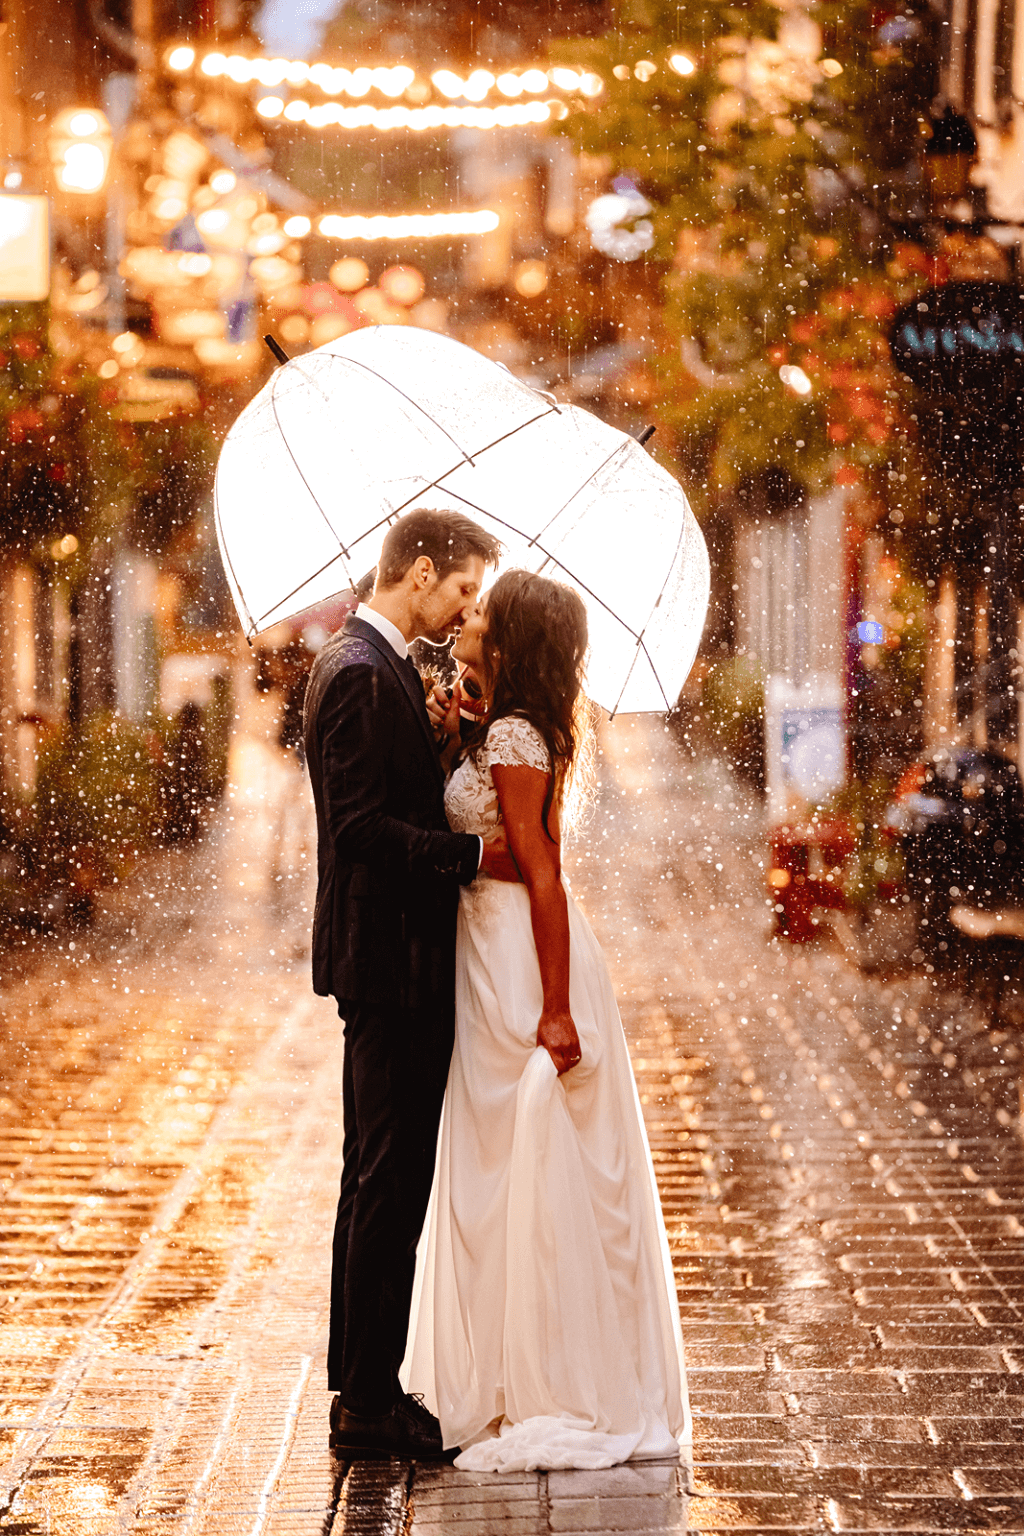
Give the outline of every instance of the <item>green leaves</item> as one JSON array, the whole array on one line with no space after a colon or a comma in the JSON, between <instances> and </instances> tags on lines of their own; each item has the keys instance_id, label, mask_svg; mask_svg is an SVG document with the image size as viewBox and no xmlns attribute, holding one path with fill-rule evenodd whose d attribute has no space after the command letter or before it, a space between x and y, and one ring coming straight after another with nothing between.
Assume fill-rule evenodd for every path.
<instances>
[{"instance_id":1,"label":"green leaves","mask_svg":"<svg viewBox=\"0 0 1024 1536\"><path fill-rule=\"evenodd\" d=\"M828 482L841 462L856 473L886 460L894 442L884 339L893 296L910 290L892 270L881 207L895 170L902 173L929 85L928 74L899 49L876 47L873 7L864 0L832 0L789 13L772 4L671 3L667 0L621 0L614 28L603 38L576 41L558 52L602 76L605 92L560 125L583 151L605 156L613 171L631 175L654 206L655 257L662 266L661 412L683 436L712 436L709 489L720 489L768 464L781 463L807 484ZM681 56L693 71L681 73L671 60ZM845 366L855 383L832 377Z\"/></svg>"}]
</instances>

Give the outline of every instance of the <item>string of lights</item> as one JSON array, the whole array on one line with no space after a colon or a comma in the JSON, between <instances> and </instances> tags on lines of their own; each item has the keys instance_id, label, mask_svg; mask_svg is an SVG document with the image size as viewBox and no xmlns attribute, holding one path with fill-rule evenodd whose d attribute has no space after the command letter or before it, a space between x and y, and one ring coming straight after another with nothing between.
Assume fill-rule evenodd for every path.
<instances>
[{"instance_id":1,"label":"string of lights","mask_svg":"<svg viewBox=\"0 0 1024 1536\"><path fill-rule=\"evenodd\" d=\"M472 236L489 233L498 227L500 217L492 209L472 212L439 214L351 216L326 215L318 220L318 232L325 237L349 240L367 240Z\"/></svg>"},{"instance_id":2,"label":"string of lights","mask_svg":"<svg viewBox=\"0 0 1024 1536\"><path fill-rule=\"evenodd\" d=\"M165 64L173 75L197 75L210 79L225 79L239 85L257 84L267 88L314 85L326 96L346 96L362 100L374 91L394 100L404 96L415 104L425 104L436 93L448 100L481 104L494 92L508 101L525 96L538 96L553 89L568 95L597 96L604 87L599 75L564 67L506 70L496 74L488 69L475 69L464 77L449 69L439 69L426 79L407 65L347 68L320 63L212 52L201 54L191 45L178 44L165 55Z\"/></svg>"},{"instance_id":3,"label":"string of lights","mask_svg":"<svg viewBox=\"0 0 1024 1536\"><path fill-rule=\"evenodd\" d=\"M494 210L483 209L466 212L399 215L348 215L326 214L315 221L318 232L325 237L345 239L383 239L456 237L486 234L499 227L500 217ZM178 269L188 276L204 276L212 269L209 255L185 252L172 257ZM197 227L201 235L216 237L227 227L231 217L226 210L212 209L198 215ZM256 236L249 248L252 255L275 254L284 241L277 233L277 218L270 216L270 232ZM294 215L283 222L283 237L302 240L312 233L314 220L304 215Z\"/></svg>"},{"instance_id":4,"label":"string of lights","mask_svg":"<svg viewBox=\"0 0 1024 1536\"><path fill-rule=\"evenodd\" d=\"M565 116L568 109L562 101L544 101L494 107L408 107L397 105L386 109L369 106L347 107L332 103L313 105L299 98L285 102L281 97L270 96L258 100L255 110L266 120L280 119L317 128L335 125L350 129L369 128L386 131L400 129L423 131L463 127L487 129L539 124Z\"/></svg>"}]
</instances>

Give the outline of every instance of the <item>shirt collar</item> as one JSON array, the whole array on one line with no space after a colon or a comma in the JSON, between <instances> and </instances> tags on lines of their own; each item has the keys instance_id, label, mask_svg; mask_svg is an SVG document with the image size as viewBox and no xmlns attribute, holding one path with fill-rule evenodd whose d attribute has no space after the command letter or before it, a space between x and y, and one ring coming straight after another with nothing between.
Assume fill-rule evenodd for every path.
<instances>
[{"instance_id":1,"label":"shirt collar","mask_svg":"<svg viewBox=\"0 0 1024 1536\"><path fill-rule=\"evenodd\" d=\"M409 647L402 633L393 622L363 603L359 603L355 612L355 616L370 625L379 632L397 654L400 659L405 660L409 654Z\"/></svg>"}]
</instances>

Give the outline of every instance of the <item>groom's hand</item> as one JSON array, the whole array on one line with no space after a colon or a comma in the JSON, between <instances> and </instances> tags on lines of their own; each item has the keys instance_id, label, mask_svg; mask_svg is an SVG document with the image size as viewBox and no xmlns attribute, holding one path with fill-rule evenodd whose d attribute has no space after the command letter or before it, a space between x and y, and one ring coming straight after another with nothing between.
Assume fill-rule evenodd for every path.
<instances>
[{"instance_id":1,"label":"groom's hand","mask_svg":"<svg viewBox=\"0 0 1024 1536\"><path fill-rule=\"evenodd\" d=\"M507 838L504 828L500 828L494 837L484 841L480 866L478 873L486 874L492 878L511 883L521 883L521 875L508 846Z\"/></svg>"},{"instance_id":2,"label":"groom's hand","mask_svg":"<svg viewBox=\"0 0 1024 1536\"><path fill-rule=\"evenodd\" d=\"M569 1012L545 1012L540 1017L537 1035L537 1044L548 1051L559 1075L569 1071L581 1061L581 1049L577 1030Z\"/></svg>"}]
</instances>

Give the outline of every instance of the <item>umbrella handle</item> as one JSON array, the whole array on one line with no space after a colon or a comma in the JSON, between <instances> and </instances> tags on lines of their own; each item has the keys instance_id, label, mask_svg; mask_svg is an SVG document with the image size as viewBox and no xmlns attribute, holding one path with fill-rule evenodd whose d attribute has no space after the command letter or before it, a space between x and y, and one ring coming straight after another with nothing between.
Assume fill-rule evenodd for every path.
<instances>
[{"instance_id":1,"label":"umbrella handle","mask_svg":"<svg viewBox=\"0 0 1024 1536\"><path fill-rule=\"evenodd\" d=\"M285 364L290 360L287 354L274 337L266 333L263 339L275 358L279 365Z\"/></svg>"}]
</instances>

